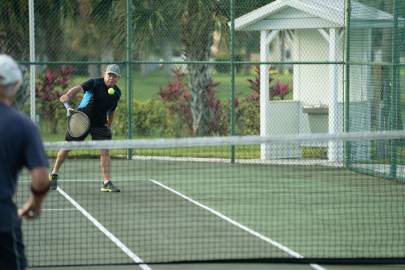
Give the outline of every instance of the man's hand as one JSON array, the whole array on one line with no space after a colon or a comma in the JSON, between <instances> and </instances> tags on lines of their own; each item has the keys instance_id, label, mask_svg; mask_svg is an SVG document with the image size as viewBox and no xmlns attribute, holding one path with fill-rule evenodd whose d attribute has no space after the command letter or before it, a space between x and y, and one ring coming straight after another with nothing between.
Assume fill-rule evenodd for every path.
<instances>
[{"instance_id":1,"label":"man's hand","mask_svg":"<svg viewBox=\"0 0 405 270\"><path fill-rule=\"evenodd\" d=\"M18 210L18 214L20 218L33 219L39 217L41 210L41 208L42 202L39 202L32 197L28 200L27 200L23 207Z\"/></svg>"},{"instance_id":2,"label":"man's hand","mask_svg":"<svg viewBox=\"0 0 405 270\"><path fill-rule=\"evenodd\" d=\"M83 88L79 85L74 87L69 90L59 98L59 101L62 103L68 102L74 98L79 92L83 91Z\"/></svg>"},{"instance_id":3,"label":"man's hand","mask_svg":"<svg viewBox=\"0 0 405 270\"><path fill-rule=\"evenodd\" d=\"M69 101L70 100L68 95L67 94L63 94L65 95L62 95L59 99L61 103L64 103Z\"/></svg>"},{"instance_id":4,"label":"man's hand","mask_svg":"<svg viewBox=\"0 0 405 270\"><path fill-rule=\"evenodd\" d=\"M25 218L30 219L35 218L39 216L41 211L42 203L46 195L49 190L50 183L48 177L48 172L46 167L36 167L31 170L31 176L32 180L31 189L32 194L31 198L26 201L22 208L18 209L18 215Z\"/></svg>"}]
</instances>

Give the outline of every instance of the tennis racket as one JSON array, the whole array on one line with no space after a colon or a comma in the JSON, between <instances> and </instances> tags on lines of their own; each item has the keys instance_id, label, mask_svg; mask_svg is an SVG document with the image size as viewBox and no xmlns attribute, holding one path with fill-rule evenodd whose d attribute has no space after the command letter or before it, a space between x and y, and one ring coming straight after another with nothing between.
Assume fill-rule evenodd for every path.
<instances>
[{"instance_id":1,"label":"tennis racket","mask_svg":"<svg viewBox=\"0 0 405 270\"><path fill-rule=\"evenodd\" d=\"M70 136L74 138L78 138L86 134L88 131L90 127L90 121L88 116L84 113L83 112L72 109L69 104L65 101L64 105L67 110L67 130Z\"/></svg>"}]
</instances>

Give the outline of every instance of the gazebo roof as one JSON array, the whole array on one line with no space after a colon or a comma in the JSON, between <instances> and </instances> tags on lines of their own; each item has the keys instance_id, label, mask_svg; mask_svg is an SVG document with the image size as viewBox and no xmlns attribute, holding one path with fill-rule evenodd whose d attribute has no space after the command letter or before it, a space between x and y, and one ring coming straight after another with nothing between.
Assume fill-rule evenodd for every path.
<instances>
[{"instance_id":1,"label":"gazebo roof","mask_svg":"<svg viewBox=\"0 0 405 270\"><path fill-rule=\"evenodd\" d=\"M343 27L345 13L344 0L277 0L273 2L235 19L235 30L243 30L248 31L272 29L293 29ZM361 28L384 27L392 27L393 16L386 12L363 4L356 1L352 1L352 26Z\"/></svg>"}]
</instances>

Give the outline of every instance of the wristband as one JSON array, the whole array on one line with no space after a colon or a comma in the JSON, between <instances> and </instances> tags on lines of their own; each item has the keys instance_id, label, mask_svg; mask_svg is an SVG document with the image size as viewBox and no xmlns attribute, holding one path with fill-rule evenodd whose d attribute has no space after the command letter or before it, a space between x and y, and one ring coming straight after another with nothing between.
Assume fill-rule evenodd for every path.
<instances>
[{"instance_id":1,"label":"wristband","mask_svg":"<svg viewBox=\"0 0 405 270\"><path fill-rule=\"evenodd\" d=\"M47 187L45 189L41 190L37 190L33 188L32 183L31 186L31 191L33 195L38 196L42 196L44 195L49 191L50 187L50 183L48 183Z\"/></svg>"}]
</instances>

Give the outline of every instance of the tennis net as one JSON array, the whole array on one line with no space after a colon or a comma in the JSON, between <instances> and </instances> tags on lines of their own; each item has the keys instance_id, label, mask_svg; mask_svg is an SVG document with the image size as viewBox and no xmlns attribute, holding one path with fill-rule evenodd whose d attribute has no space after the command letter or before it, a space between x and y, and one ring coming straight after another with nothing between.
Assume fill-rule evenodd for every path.
<instances>
[{"instance_id":1,"label":"tennis net","mask_svg":"<svg viewBox=\"0 0 405 270\"><path fill-rule=\"evenodd\" d=\"M397 158L405 154L399 146L405 137L405 131L372 133L320 134L265 137L230 137L82 142L78 143L46 143L47 153L52 166L59 148L73 150L59 172L58 189L49 193L40 219L23 224L27 255L31 266L101 265L118 264L140 264L145 270L155 263L194 262L287 262L320 263L379 262L396 263L405 261L405 164ZM122 192L101 192L102 179L99 158L100 148L109 150L111 157L111 180ZM370 163L376 146L382 141L397 145L396 162ZM19 206L29 195L30 176L25 171L21 176L16 201ZM366 175L368 166L378 166L383 170L395 170L394 177L379 177ZM363 153L347 166L350 157L344 153L347 147Z\"/></svg>"}]
</instances>

